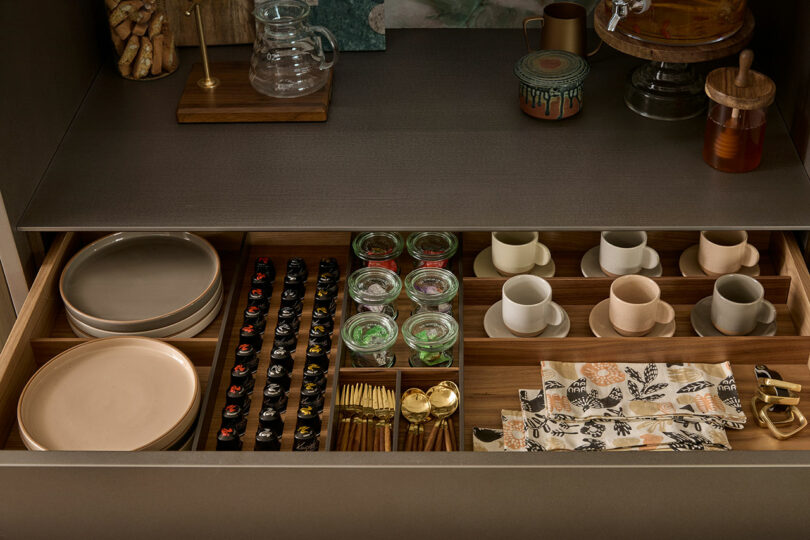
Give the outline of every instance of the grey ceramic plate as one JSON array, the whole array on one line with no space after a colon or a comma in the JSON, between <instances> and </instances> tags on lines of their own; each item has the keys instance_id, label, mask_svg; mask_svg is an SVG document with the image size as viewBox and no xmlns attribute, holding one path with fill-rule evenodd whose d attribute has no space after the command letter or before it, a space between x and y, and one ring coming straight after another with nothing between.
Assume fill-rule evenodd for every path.
<instances>
[{"instance_id":1,"label":"grey ceramic plate","mask_svg":"<svg viewBox=\"0 0 810 540\"><path fill-rule=\"evenodd\" d=\"M584 277L608 277L601 268L599 262L599 246L595 246L586 252L581 261L581 271ZM648 277L660 277L662 274L662 267L660 261L657 267L650 269L643 269L636 274Z\"/></svg>"},{"instance_id":2,"label":"grey ceramic plate","mask_svg":"<svg viewBox=\"0 0 810 540\"><path fill-rule=\"evenodd\" d=\"M502 300L499 300L489 308L484 317L484 328L489 338L520 338L510 332L503 321L502 314ZM557 326L548 325L544 331L538 335L533 337L540 338L563 338L568 335L570 328L570 320L568 315L564 308L553 302L550 303L559 308L563 314L563 321Z\"/></svg>"},{"instance_id":3,"label":"grey ceramic plate","mask_svg":"<svg viewBox=\"0 0 810 540\"><path fill-rule=\"evenodd\" d=\"M618 333L610 322L609 315L609 299L605 299L596 305L591 311L589 318L589 323L591 330L596 337L626 337ZM649 333L642 337L671 337L675 334L676 328L676 322L674 320L668 324L656 324Z\"/></svg>"},{"instance_id":4,"label":"grey ceramic plate","mask_svg":"<svg viewBox=\"0 0 810 540\"><path fill-rule=\"evenodd\" d=\"M708 275L700 268L698 261L698 253L699 245L696 244L686 249L681 255L679 259L679 268L683 276L700 276L704 277ZM751 276L760 276L760 268L758 264L752 267L741 267L736 273Z\"/></svg>"},{"instance_id":5,"label":"grey ceramic plate","mask_svg":"<svg viewBox=\"0 0 810 540\"><path fill-rule=\"evenodd\" d=\"M500 274L495 267L492 261L492 247L487 247L478 254L474 260L473 269L475 276L481 278L486 278L495 277L500 278L505 277ZM528 274L534 275L540 277L546 278L555 276L556 267L553 258L550 262L542 266L535 266Z\"/></svg>"},{"instance_id":6,"label":"grey ceramic plate","mask_svg":"<svg viewBox=\"0 0 810 540\"><path fill-rule=\"evenodd\" d=\"M712 296L707 296L699 301L693 308L690 314L690 318L693 329L699 336L704 337L714 336L733 337L722 333L713 325L711 318L711 314ZM748 336L772 336L776 335L777 329L777 321L767 324L759 323Z\"/></svg>"},{"instance_id":7,"label":"grey ceramic plate","mask_svg":"<svg viewBox=\"0 0 810 540\"><path fill-rule=\"evenodd\" d=\"M110 332L94 328L80 321L73 318L71 314L67 313L68 324L77 336L86 338L93 337L101 338L108 337L131 337L136 336L156 338L191 338L203 331L218 316L223 300L224 295L221 286L218 292L204 308L187 319L166 327L148 331L128 333L118 332Z\"/></svg>"},{"instance_id":8,"label":"grey ceramic plate","mask_svg":"<svg viewBox=\"0 0 810 540\"><path fill-rule=\"evenodd\" d=\"M186 319L200 310L214 295L221 282L219 258L214 248L204 239L189 233L177 232L173 233L117 233L103 238L82 249L67 263L60 280L60 293L68 312L77 320L98 329L113 332L136 332L165 327Z\"/></svg>"}]
</instances>

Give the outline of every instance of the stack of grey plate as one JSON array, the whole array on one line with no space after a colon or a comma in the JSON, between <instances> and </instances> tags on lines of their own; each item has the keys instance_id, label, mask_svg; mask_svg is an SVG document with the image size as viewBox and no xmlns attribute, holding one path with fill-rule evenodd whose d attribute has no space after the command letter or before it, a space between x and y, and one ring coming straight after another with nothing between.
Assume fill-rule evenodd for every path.
<instances>
[{"instance_id":1,"label":"stack of grey plate","mask_svg":"<svg viewBox=\"0 0 810 540\"><path fill-rule=\"evenodd\" d=\"M60 293L66 308L68 321L75 334L81 337L139 336L157 338L186 338L195 336L207 327L217 316L222 304L223 290L220 261L216 250L204 238L185 232L161 233L116 233L105 237L80 250L66 265L60 280Z\"/></svg>"}]
</instances>

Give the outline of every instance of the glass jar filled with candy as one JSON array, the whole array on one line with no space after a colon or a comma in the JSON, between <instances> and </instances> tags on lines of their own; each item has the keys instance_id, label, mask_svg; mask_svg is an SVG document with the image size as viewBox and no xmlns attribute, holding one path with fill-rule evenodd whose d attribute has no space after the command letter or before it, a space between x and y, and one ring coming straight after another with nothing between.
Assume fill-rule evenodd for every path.
<instances>
[{"instance_id":1,"label":"glass jar filled with candy","mask_svg":"<svg viewBox=\"0 0 810 540\"><path fill-rule=\"evenodd\" d=\"M423 312L409 318L404 324L402 330L404 339L410 348L409 363L411 367L448 367L452 365L453 361L452 349L458 339L458 323L450 316L444 313L428 312Z\"/></svg>"},{"instance_id":2,"label":"glass jar filled with candy","mask_svg":"<svg viewBox=\"0 0 810 540\"><path fill-rule=\"evenodd\" d=\"M458 292L459 284L457 279L453 273L444 269L424 267L413 271L405 277L405 287L407 295L412 301L412 314L424 312L438 312L452 315L452 303Z\"/></svg>"},{"instance_id":3,"label":"glass jar filled with candy","mask_svg":"<svg viewBox=\"0 0 810 540\"><path fill-rule=\"evenodd\" d=\"M351 274L347 281L347 285L350 297L356 302L358 313L368 312L381 313L397 319L398 313L395 303L401 291L402 285L401 279L393 271L383 268L368 267L359 269Z\"/></svg>"},{"instance_id":4,"label":"glass jar filled with candy","mask_svg":"<svg viewBox=\"0 0 810 540\"><path fill-rule=\"evenodd\" d=\"M342 340L350 351L353 367L362 367L385 368L393 366L396 361L396 357L390 350L396 341L398 333L398 328L394 319L386 315L379 313L366 312L357 314L348 319L341 330Z\"/></svg>"},{"instance_id":5,"label":"glass jar filled with candy","mask_svg":"<svg viewBox=\"0 0 810 540\"><path fill-rule=\"evenodd\" d=\"M395 232L366 232L358 235L354 240L352 245L354 253L359 259L363 261L364 266L369 267L385 268L398 274L400 270L397 263L397 259L403 251L404 243L401 235Z\"/></svg>"},{"instance_id":6,"label":"glass jar filled with candy","mask_svg":"<svg viewBox=\"0 0 810 540\"><path fill-rule=\"evenodd\" d=\"M424 267L447 268L458 247L458 242L457 238L454 234L447 232L416 232L409 235L406 242L408 252L414 260L414 267L419 268Z\"/></svg>"}]
</instances>

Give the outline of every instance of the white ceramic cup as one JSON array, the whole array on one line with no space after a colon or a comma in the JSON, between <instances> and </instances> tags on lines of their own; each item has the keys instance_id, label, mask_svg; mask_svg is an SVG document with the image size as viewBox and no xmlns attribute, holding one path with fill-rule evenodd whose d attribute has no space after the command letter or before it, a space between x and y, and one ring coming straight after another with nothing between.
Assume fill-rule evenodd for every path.
<instances>
[{"instance_id":1,"label":"white ceramic cup","mask_svg":"<svg viewBox=\"0 0 810 540\"><path fill-rule=\"evenodd\" d=\"M492 258L494 266L499 273L507 277L528 272L538 265L542 266L550 263L551 257L549 249L538 240L539 236L538 232L492 232Z\"/></svg>"},{"instance_id":2,"label":"white ceramic cup","mask_svg":"<svg viewBox=\"0 0 810 540\"><path fill-rule=\"evenodd\" d=\"M520 275L508 279L504 284L502 290L502 310L503 322L512 333L521 337L530 337L538 335L549 325L555 326L561 324L564 318L562 309L551 301L552 297L552 290L550 284L542 278L532 275Z\"/></svg>"},{"instance_id":3,"label":"white ceramic cup","mask_svg":"<svg viewBox=\"0 0 810 540\"><path fill-rule=\"evenodd\" d=\"M648 334L656 324L670 324L674 318L674 308L660 298L661 292L659 286L651 279L645 276L627 275L615 279L610 287L609 318L612 325L619 334L630 337L638 337Z\"/></svg>"},{"instance_id":4,"label":"white ceramic cup","mask_svg":"<svg viewBox=\"0 0 810 540\"><path fill-rule=\"evenodd\" d=\"M759 252L754 246L748 243L747 231L737 230L732 231L701 231L698 252L698 264L707 275L715 277L736 272L742 267L753 267L759 262Z\"/></svg>"},{"instance_id":5,"label":"white ceramic cup","mask_svg":"<svg viewBox=\"0 0 810 540\"><path fill-rule=\"evenodd\" d=\"M647 246L647 234L643 231L603 231L601 234L599 254L599 264L604 273L612 277L637 273L642 269L652 269L658 266L660 262L659 254L653 249Z\"/></svg>"},{"instance_id":6,"label":"white ceramic cup","mask_svg":"<svg viewBox=\"0 0 810 540\"><path fill-rule=\"evenodd\" d=\"M776 319L776 308L768 301L764 299L764 288L755 278L738 274L727 274L715 280L711 309L711 319L714 326L722 333L728 335L745 335L754 330L758 323L769 324Z\"/></svg>"}]
</instances>

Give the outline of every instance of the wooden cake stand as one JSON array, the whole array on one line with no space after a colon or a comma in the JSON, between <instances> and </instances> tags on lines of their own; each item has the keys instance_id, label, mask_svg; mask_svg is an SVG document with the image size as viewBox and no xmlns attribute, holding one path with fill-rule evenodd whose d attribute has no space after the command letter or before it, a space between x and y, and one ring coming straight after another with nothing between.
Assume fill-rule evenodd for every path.
<instances>
[{"instance_id":1,"label":"wooden cake stand","mask_svg":"<svg viewBox=\"0 0 810 540\"><path fill-rule=\"evenodd\" d=\"M750 41L755 25L753 14L747 9L743 26L732 36L716 43L697 45L669 45L647 42L628 36L617 30L612 32L607 30L609 15L605 5L607 0L603 0L594 11L594 26L597 33L606 44L619 51L632 56L651 61L630 72L625 89L625 102L630 109L643 116L663 120L680 120L694 117L702 113L706 105L703 77L696 72L691 64L722 58L738 53Z\"/></svg>"}]
</instances>

